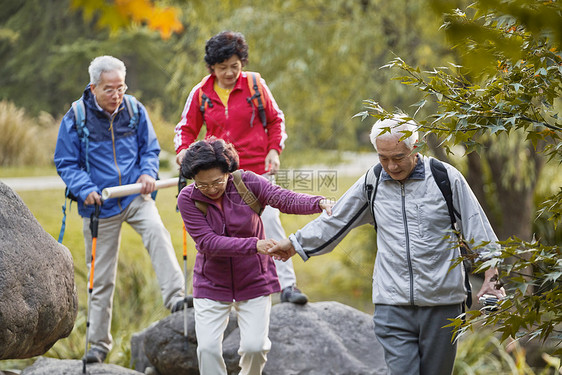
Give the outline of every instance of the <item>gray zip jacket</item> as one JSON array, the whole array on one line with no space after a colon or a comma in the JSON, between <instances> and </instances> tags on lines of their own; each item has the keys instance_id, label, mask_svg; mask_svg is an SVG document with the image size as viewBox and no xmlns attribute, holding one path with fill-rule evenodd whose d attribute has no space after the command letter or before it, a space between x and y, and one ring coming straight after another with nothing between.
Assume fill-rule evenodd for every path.
<instances>
[{"instance_id":1,"label":"gray zip jacket","mask_svg":"<svg viewBox=\"0 0 562 375\"><path fill-rule=\"evenodd\" d=\"M377 245L373 279L373 304L425 306L450 305L463 302L466 298L464 282L464 269L461 264L451 269L452 262L460 256L460 249L452 241L457 239L451 231L451 222L446 202L431 173L430 159L418 154L418 162L409 178L403 183L394 180L382 169L373 206L377 225ZM289 237L298 254L306 261L309 257L331 252L353 228L366 224L374 225L365 188L365 174L334 204L332 216L323 214ZM451 165L443 163L447 169L452 190L454 207L460 213L459 230L470 246L485 244L475 250L482 256L488 257L498 250L497 238L485 214L462 174Z\"/></svg>"}]
</instances>

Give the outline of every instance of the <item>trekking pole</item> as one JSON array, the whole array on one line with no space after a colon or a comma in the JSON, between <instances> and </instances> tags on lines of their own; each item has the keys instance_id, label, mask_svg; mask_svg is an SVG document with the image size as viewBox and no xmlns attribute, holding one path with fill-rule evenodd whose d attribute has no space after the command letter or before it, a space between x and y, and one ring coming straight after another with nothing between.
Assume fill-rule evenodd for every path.
<instances>
[{"instance_id":1,"label":"trekking pole","mask_svg":"<svg viewBox=\"0 0 562 375\"><path fill-rule=\"evenodd\" d=\"M187 295L188 285L188 280L187 273L188 275L187 266L187 233L184 222L182 225L183 231L183 252L184 274L184 283L185 281L184 291L185 295L184 296L184 338L185 338L184 349L187 350L188 348L188 299Z\"/></svg>"},{"instance_id":2,"label":"trekking pole","mask_svg":"<svg viewBox=\"0 0 562 375\"><path fill-rule=\"evenodd\" d=\"M83 374L86 374L86 357L88 349L89 333L91 305L93 286L96 251L98 232L99 217L101 208L99 204L95 204L95 208L94 212L91 216L90 227L92 238L91 262L89 279L88 296L88 306L86 328L86 333L85 350L83 360Z\"/></svg>"},{"instance_id":3,"label":"trekking pole","mask_svg":"<svg viewBox=\"0 0 562 375\"><path fill-rule=\"evenodd\" d=\"M182 219L183 248L184 277L184 307L183 311L184 319L184 349L187 350L188 348L188 299L187 295L188 285L188 280L187 273L188 275L187 266L187 232L185 226L185 224ZM180 174L178 181L178 196L181 191L187 184L186 179ZM179 209L176 205L176 210L179 211Z\"/></svg>"}]
</instances>

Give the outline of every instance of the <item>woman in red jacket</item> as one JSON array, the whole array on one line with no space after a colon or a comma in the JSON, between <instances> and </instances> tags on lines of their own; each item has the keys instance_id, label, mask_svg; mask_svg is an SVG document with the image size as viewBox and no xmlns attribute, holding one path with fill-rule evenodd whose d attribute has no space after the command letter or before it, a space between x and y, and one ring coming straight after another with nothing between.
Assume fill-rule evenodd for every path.
<instances>
[{"instance_id":1,"label":"woman in red jacket","mask_svg":"<svg viewBox=\"0 0 562 375\"><path fill-rule=\"evenodd\" d=\"M241 70L248 62L248 46L242 34L226 30L214 36L207 41L205 49L205 61L211 73L192 89L187 99L180 121L176 126L174 142L177 155L176 161L180 165L187 148L198 138L202 125L206 124L206 138L214 136L233 144L240 156L240 168L264 176L274 183L274 176L280 168L279 156L283 148L286 137L284 116L263 79L258 76L255 83L261 88L262 112L256 99L252 101L253 93L249 87L248 80L253 85L251 74ZM302 304L307 303L307 297L296 286L296 278L293 267L292 261L283 262L275 261L282 290L281 301ZM262 217L267 237L277 240L285 239L285 232L280 222L278 210L268 207L263 212Z\"/></svg>"}]
</instances>

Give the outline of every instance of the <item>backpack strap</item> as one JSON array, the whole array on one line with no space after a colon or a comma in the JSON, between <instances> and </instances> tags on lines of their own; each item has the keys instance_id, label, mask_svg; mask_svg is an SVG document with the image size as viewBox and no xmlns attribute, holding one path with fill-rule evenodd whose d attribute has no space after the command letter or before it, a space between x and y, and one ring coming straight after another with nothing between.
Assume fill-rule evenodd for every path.
<instances>
[{"instance_id":1,"label":"backpack strap","mask_svg":"<svg viewBox=\"0 0 562 375\"><path fill-rule=\"evenodd\" d=\"M233 177L233 182L239 194L243 200L256 214L261 215L263 211L263 208L254 193L248 189L242 179L242 170L237 170L231 173ZM195 206L206 216L208 207L208 203L206 202L195 200Z\"/></svg>"},{"instance_id":2,"label":"backpack strap","mask_svg":"<svg viewBox=\"0 0 562 375\"><path fill-rule=\"evenodd\" d=\"M72 108L74 113L75 119L75 124L78 136L81 143L84 144L85 150L85 168L88 173L90 172L88 153L89 155L89 130L86 126L86 114L85 107L82 97L72 103Z\"/></svg>"},{"instance_id":3,"label":"backpack strap","mask_svg":"<svg viewBox=\"0 0 562 375\"><path fill-rule=\"evenodd\" d=\"M133 96L126 94L124 96L124 102L130 117L130 121L128 127L132 129L136 129L139 121L139 116L138 103L137 99Z\"/></svg>"},{"instance_id":4,"label":"backpack strap","mask_svg":"<svg viewBox=\"0 0 562 375\"><path fill-rule=\"evenodd\" d=\"M62 243L65 231L66 225L66 216L67 198L69 198L69 194L71 194L68 188L68 186L65 190L65 198L64 203L62 206L62 210L63 216L59 233L58 242ZM72 199L70 199L69 208L70 211L72 204Z\"/></svg>"},{"instance_id":5,"label":"backpack strap","mask_svg":"<svg viewBox=\"0 0 562 375\"><path fill-rule=\"evenodd\" d=\"M251 95L246 101L252 105L252 117L250 123L252 126L254 119L255 115L254 108L258 108L260 119L264 128L267 126L267 121L265 112L266 104L264 93L264 89L261 83L261 77L259 73L255 72L246 72L248 78L247 80Z\"/></svg>"},{"instance_id":6,"label":"backpack strap","mask_svg":"<svg viewBox=\"0 0 562 375\"><path fill-rule=\"evenodd\" d=\"M372 168L368 170L365 176L365 191L367 195L369 203L369 207L371 212L372 218L373 216L375 230L377 230L377 225L374 213L374 201L378 187L379 180L382 169L382 165L379 163ZM376 179L373 181L373 177Z\"/></svg>"},{"instance_id":7,"label":"backpack strap","mask_svg":"<svg viewBox=\"0 0 562 375\"><path fill-rule=\"evenodd\" d=\"M242 179L242 170L237 170L232 172L233 180L235 186L238 192L246 204L251 207L256 214L261 215L263 211L263 208L254 193L250 191L244 183Z\"/></svg>"},{"instance_id":8,"label":"backpack strap","mask_svg":"<svg viewBox=\"0 0 562 375\"><path fill-rule=\"evenodd\" d=\"M203 201L195 200L195 206L202 212L205 217L207 214L208 203Z\"/></svg>"},{"instance_id":9,"label":"backpack strap","mask_svg":"<svg viewBox=\"0 0 562 375\"><path fill-rule=\"evenodd\" d=\"M446 168L442 162L434 158L430 158L430 165L431 169L434 179L443 195L447 204L449 214L451 222L453 229L457 230L457 217L460 218L460 215L456 209L454 208L452 191Z\"/></svg>"},{"instance_id":10,"label":"backpack strap","mask_svg":"<svg viewBox=\"0 0 562 375\"><path fill-rule=\"evenodd\" d=\"M435 158L430 158L430 166L434 179L438 186L447 204L449 214L452 228L458 236L461 255L466 257L467 253L467 246L458 231L457 218L461 218L459 212L454 208L453 201L453 195L447 170L443 163ZM463 261L463 265L465 272L465 287L467 291L467 297L466 304L469 309L472 304L472 288L469 279L469 270L465 261Z\"/></svg>"},{"instance_id":11,"label":"backpack strap","mask_svg":"<svg viewBox=\"0 0 562 375\"><path fill-rule=\"evenodd\" d=\"M213 104L209 97L203 92L202 88L211 75L206 75L202 80L199 85L199 93L198 98L199 108L203 118L203 122L205 122L205 112L208 107L213 107Z\"/></svg>"}]
</instances>

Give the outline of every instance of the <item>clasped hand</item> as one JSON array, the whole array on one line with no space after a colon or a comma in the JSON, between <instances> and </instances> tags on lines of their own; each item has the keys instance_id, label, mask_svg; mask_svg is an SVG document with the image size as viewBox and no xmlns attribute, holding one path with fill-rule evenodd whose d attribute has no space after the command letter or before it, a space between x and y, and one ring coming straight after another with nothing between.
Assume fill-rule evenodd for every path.
<instances>
[{"instance_id":1,"label":"clasped hand","mask_svg":"<svg viewBox=\"0 0 562 375\"><path fill-rule=\"evenodd\" d=\"M276 260L286 261L297 253L289 239L284 239L280 241L271 240L259 240L257 246L259 254L260 253L271 256ZM336 202L329 199L322 199L319 203L320 208L325 211L327 215L332 216L332 208Z\"/></svg>"},{"instance_id":2,"label":"clasped hand","mask_svg":"<svg viewBox=\"0 0 562 375\"><path fill-rule=\"evenodd\" d=\"M267 239L263 240L258 240L257 245L256 245L258 253L271 256L276 260L280 260L285 261L292 257L296 252L293 247L290 240L284 239L279 242L273 239Z\"/></svg>"}]
</instances>

